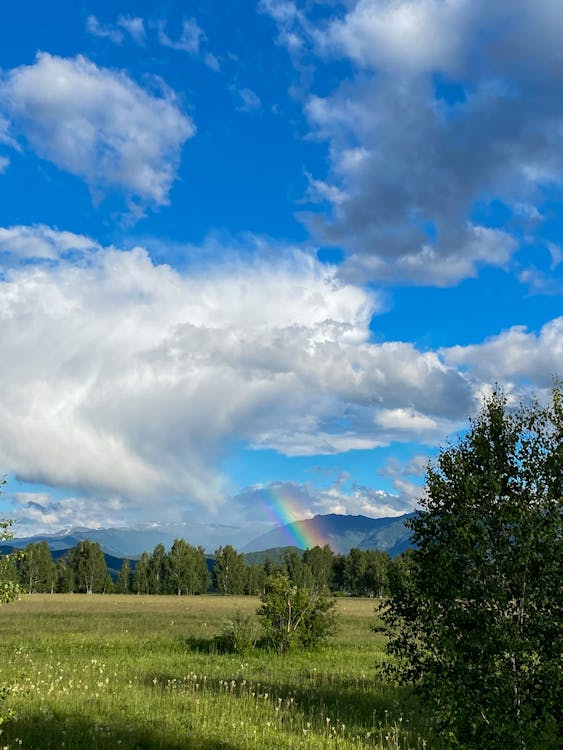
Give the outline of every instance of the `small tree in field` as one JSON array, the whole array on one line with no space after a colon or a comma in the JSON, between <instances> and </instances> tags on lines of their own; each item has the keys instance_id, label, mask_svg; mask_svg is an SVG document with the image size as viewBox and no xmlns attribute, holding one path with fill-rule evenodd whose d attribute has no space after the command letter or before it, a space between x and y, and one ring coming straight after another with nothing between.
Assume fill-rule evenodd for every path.
<instances>
[{"instance_id":1,"label":"small tree in field","mask_svg":"<svg viewBox=\"0 0 563 750\"><path fill-rule=\"evenodd\" d=\"M314 648L334 632L336 622L334 610L335 601L322 594L317 594L306 588L294 586L287 575L278 575L267 578L265 585L265 591L261 599L263 604L256 613L264 629L267 641L271 647L281 654L295 647Z\"/></svg>"},{"instance_id":2,"label":"small tree in field","mask_svg":"<svg viewBox=\"0 0 563 750\"><path fill-rule=\"evenodd\" d=\"M560 747L563 697L561 673L563 646L563 398L561 383L555 384L551 404L543 408L536 404L511 413L499 392L489 399L463 439L442 451L435 466L429 468L422 511L410 522L416 546L397 575L390 576L391 597L384 618L390 630L389 650L396 658L394 671L401 681L415 682L423 698L432 708L451 747L493 750L553 750Z\"/></svg>"}]
</instances>

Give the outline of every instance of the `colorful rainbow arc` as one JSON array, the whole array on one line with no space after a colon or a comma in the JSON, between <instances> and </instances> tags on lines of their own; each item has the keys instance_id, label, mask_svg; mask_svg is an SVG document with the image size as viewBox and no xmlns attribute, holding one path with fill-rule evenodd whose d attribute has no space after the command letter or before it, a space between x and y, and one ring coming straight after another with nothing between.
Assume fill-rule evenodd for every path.
<instances>
[{"instance_id":1,"label":"colorful rainbow arc","mask_svg":"<svg viewBox=\"0 0 563 750\"><path fill-rule=\"evenodd\" d=\"M268 501L262 501L263 508L268 516L280 526L285 527L283 530L287 541L287 546L295 546L302 549L311 548L315 546L323 546L328 542L323 534L318 530L301 526L295 526L287 529L287 525L302 519L303 510L290 493L287 488L274 485L264 489Z\"/></svg>"}]
</instances>

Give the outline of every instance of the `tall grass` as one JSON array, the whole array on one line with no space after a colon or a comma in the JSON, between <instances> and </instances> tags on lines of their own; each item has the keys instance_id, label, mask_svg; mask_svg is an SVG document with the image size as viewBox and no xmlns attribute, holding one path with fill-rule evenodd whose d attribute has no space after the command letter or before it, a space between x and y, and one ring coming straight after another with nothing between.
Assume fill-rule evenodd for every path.
<instances>
[{"instance_id":1,"label":"tall grass","mask_svg":"<svg viewBox=\"0 0 563 750\"><path fill-rule=\"evenodd\" d=\"M213 637L221 630L224 620L237 612L251 616L259 605L256 599L245 597L171 597L32 595L0 610L0 656L3 681L13 685L8 701L15 715L0 738L0 747L78 750L89 748L132 750L137 748L183 750L317 749L323 748L387 750L438 747L430 738L430 729L409 691L382 683L376 670L385 658L382 637L373 635L368 628L375 618L373 600L339 600L340 632L322 651L282 655L256 650L244 656L213 653Z\"/></svg>"}]
</instances>

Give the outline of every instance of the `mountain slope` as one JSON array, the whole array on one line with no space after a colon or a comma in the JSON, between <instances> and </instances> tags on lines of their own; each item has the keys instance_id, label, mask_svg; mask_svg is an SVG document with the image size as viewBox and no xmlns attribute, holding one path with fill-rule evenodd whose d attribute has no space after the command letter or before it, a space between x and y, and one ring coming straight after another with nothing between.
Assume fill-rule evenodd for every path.
<instances>
[{"instance_id":1,"label":"mountain slope","mask_svg":"<svg viewBox=\"0 0 563 750\"><path fill-rule=\"evenodd\" d=\"M347 554L353 546L363 550L374 549L385 551L394 556L411 546L410 540L411 532L405 525L405 521L412 517L412 513L396 517L372 518L360 515L356 516L332 514L318 515L313 518L295 522L275 529L252 540L242 551L251 552L270 548L286 546L288 538L314 540L307 546L313 546L321 540L323 544L328 544L335 553Z\"/></svg>"},{"instance_id":2,"label":"mountain slope","mask_svg":"<svg viewBox=\"0 0 563 750\"><path fill-rule=\"evenodd\" d=\"M257 525L248 529L218 524L176 523L178 524L141 525L131 528L105 528L93 529L77 527L52 534L40 534L12 539L9 545L22 549L30 543L35 543L46 540L52 552L70 549L80 542L86 540L99 543L104 553L120 558L132 558L140 556L144 551L151 552L157 544L163 544L168 550L176 538L182 538L194 546L202 546L210 553L221 545L232 544L236 547L241 546L263 529L263 525Z\"/></svg>"}]
</instances>

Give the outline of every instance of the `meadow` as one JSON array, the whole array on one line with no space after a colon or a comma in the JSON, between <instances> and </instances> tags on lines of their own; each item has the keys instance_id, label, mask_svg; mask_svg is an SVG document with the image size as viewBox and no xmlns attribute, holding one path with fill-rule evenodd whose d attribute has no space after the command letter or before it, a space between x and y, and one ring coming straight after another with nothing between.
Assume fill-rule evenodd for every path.
<instances>
[{"instance_id":1,"label":"meadow","mask_svg":"<svg viewBox=\"0 0 563 750\"><path fill-rule=\"evenodd\" d=\"M339 599L339 632L319 651L278 655L258 648L244 655L214 653L212 639L235 612L253 616L259 603L257 598L209 596L177 597L98 595L49 595L33 594L0 609L0 681L12 686L6 703L14 713L0 737L0 748L37 750L138 749L201 750L302 750L322 748L388 750L410 750L439 747L431 738L431 728L409 689L388 685L377 671L385 660L384 637L369 630L376 619L373 599Z\"/></svg>"}]
</instances>

